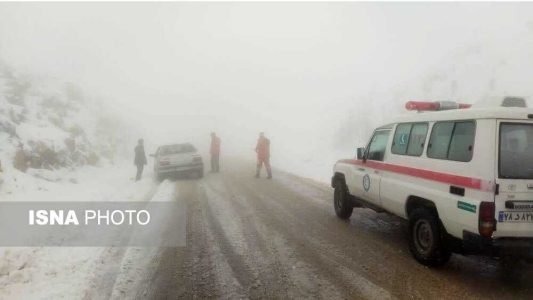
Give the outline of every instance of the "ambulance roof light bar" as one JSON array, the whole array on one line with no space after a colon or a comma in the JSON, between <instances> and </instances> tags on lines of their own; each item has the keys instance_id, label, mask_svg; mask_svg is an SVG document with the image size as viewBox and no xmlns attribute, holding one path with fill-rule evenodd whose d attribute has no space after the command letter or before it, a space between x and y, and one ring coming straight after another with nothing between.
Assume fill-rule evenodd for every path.
<instances>
[{"instance_id":1,"label":"ambulance roof light bar","mask_svg":"<svg viewBox=\"0 0 533 300\"><path fill-rule=\"evenodd\" d=\"M464 104L451 101L438 101L434 102L414 101L408 101L405 106L406 109L410 111L436 111L456 109L464 109L472 107L470 104Z\"/></svg>"}]
</instances>

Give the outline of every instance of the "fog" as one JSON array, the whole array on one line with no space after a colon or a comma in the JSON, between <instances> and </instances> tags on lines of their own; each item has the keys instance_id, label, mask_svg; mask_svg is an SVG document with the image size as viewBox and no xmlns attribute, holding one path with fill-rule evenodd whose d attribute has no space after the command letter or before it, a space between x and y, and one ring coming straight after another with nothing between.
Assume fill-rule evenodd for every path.
<instances>
[{"instance_id":1,"label":"fog","mask_svg":"<svg viewBox=\"0 0 533 300\"><path fill-rule=\"evenodd\" d=\"M215 131L222 137L222 155L253 159L257 133L263 130L272 142L272 159L274 167L321 179L326 179L336 158L353 156L355 147L360 145L368 138L371 129L401 112L406 101L416 99L441 100L459 100L469 103L481 102L490 95L532 96L533 4L526 3L18 3L1 3L0 8L0 60L22 71L75 83L88 95L105 102L106 106L126 120L133 132L144 137L148 152L161 143L191 141L206 153L210 131Z\"/></svg>"}]
</instances>

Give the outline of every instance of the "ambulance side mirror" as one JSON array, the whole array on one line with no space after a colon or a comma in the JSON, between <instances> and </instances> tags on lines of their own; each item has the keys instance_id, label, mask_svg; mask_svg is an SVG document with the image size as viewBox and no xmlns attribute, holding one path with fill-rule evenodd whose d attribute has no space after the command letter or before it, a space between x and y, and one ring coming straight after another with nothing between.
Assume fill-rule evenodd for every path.
<instances>
[{"instance_id":1,"label":"ambulance side mirror","mask_svg":"<svg viewBox=\"0 0 533 300\"><path fill-rule=\"evenodd\" d=\"M359 147L358 149L357 147L356 157L359 161L360 160L364 159L365 149L364 147Z\"/></svg>"}]
</instances>

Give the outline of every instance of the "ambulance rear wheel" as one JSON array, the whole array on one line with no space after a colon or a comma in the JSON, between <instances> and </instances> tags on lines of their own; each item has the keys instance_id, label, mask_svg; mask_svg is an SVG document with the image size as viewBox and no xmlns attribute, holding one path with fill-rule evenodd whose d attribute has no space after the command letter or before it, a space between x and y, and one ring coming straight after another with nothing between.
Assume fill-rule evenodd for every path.
<instances>
[{"instance_id":1,"label":"ambulance rear wheel","mask_svg":"<svg viewBox=\"0 0 533 300\"><path fill-rule=\"evenodd\" d=\"M445 230L444 229L435 213L425 208L417 208L409 215L409 245L411 253L418 262L429 267L434 267L444 265L450 259L451 253L446 244Z\"/></svg>"},{"instance_id":2,"label":"ambulance rear wheel","mask_svg":"<svg viewBox=\"0 0 533 300\"><path fill-rule=\"evenodd\" d=\"M342 219L349 219L353 212L353 208L350 203L349 200L348 190L344 181L339 180L335 186L334 195L334 204L335 212L338 217Z\"/></svg>"}]
</instances>

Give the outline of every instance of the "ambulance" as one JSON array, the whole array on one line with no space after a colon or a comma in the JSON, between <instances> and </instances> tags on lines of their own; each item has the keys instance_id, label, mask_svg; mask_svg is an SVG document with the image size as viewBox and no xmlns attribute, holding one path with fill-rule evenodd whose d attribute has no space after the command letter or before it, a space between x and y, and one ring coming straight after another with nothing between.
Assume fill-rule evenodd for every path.
<instances>
[{"instance_id":1,"label":"ambulance","mask_svg":"<svg viewBox=\"0 0 533 300\"><path fill-rule=\"evenodd\" d=\"M414 111L390 123L375 129L366 147L357 149L356 158L338 160L333 168L334 208L337 216L342 219L350 218L354 207L367 207L379 212L387 212L408 220L409 226L409 249L417 261L426 266L437 266L445 264L453 253L519 258L529 261L533 260L533 109L528 109L524 98L506 97L500 106L475 108L468 105L448 101L438 102L411 101L406 103L406 110Z\"/></svg>"}]
</instances>

